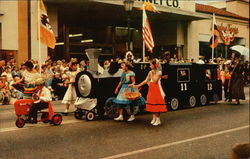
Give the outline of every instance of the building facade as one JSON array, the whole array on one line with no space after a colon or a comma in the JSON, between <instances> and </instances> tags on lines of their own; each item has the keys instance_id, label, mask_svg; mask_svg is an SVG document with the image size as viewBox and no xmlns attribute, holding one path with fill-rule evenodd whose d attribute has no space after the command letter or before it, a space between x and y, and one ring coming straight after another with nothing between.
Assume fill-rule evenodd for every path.
<instances>
[{"instance_id":1,"label":"building facade","mask_svg":"<svg viewBox=\"0 0 250 159\"><path fill-rule=\"evenodd\" d=\"M234 1L226 1L222 2L212 3L208 5L200 4L196 4L196 12L206 13L208 15L212 16L213 13L215 13L216 20L216 24L220 33L219 42L218 46L214 49L214 57L221 57L230 58L230 52L229 48L234 45L241 45L249 48L249 1L242 0ZM198 32L199 50L199 54L207 58L211 58L212 50L209 46L209 41L211 37L211 19L207 19L203 20L198 20ZM231 36L231 41L230 39Z\"/></svg>"},{"instance_id":2,"label":"building facade","mask_svg":"<svg viewBox=\"0 0 250 159\"><path fill-rule=\"evenodd\" d=\"M128 47L128 31L130 32L130 46L136 57L142 57L142 10L136 9L141 7L144 1L152 2L161 13L147 12L155 44L154 52L153 56L159 57L167 50L185 59L197 59L199 55L210 56L208 44L211 33L212 11L204 11L192 0L135 0L133 9L130 16L131 20L131 27L129 31L127 25L127 14L124 9L123 0L112 0L110 1L96 0L70 1L62 0L44 0L52 27L57 39L57 44L55 50L49 49L41 43L42 60L45 60L48 54L52 56L56 59L60 59L64 58L68 60L72 57L84 58L84 53L86 48L98 47L103 49L103 54L111 54L115 57L123 57ZM26 0L18 1L1 0L0 5L0 58L8 58L11 56L15 57L19 63L26 59L38 59L39 41L37 40L38 8L37 1ZM216 15L216 19L221 28L229 26L232 28L238 28L238 32L235 36L235 41L230 44L240 44L249 47L249 22L245 12L239 15L233 11L234 1L230 1L228 5L232 12L226 11L224 5L227 9L226 2L222 5L221 10L234 14L234 16L223 15ZM215 52L217 56L226 56L225 51L229 46L225 47L220 39L220 46ZM146 51L146 55L152 55L152 54ZM249 2L245 2L248 6ZM205 8L210 6L205 5Z\"/></svg>"}]
</instances>

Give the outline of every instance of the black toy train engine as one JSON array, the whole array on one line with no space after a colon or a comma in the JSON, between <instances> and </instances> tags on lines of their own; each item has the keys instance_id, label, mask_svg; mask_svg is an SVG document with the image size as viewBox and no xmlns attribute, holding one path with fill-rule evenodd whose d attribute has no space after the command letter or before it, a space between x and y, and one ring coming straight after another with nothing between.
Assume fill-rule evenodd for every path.
<instances>
[{"instance_id":1,"label":"black toy train engine","mask_svg":"<svg viewBox=\"0 0 250 159\"><path fill-rule=\"evenodd\" d=\"M176 63L178 64L162 64L162 75L168 75L168 79L161 79L162 87L166 95L165 99L168 107L172 110L176 110L183 106L195 107L197 105L207 105L211 101L217 102L217 101L222 99L222 86L221 81L217 79L217 69L218 65L206 64L182 63L183 64ZM111 114L115 115L117 110L112 108L112 97L115 97L114 91L119 82L122 73L121 69L112 75L105 69L101 74L98 70L98 58L101 51L94 49L88 49L87 51L90 62L90 70L79 73L76 78L76 90L78 98L75 105L79 105L79 108L75 115L80 118L84 114L83 111L87 111L85 114L88 120L92 120L97 113L101 118L105 114L109 116ZM147 76L150 70L149 63L135 63L133 71L136 73L136 82L137 84L143 81ZM148 87L144 85L141 90L142 96L146 99ZM88 113L90 113L90 118L88 117Z\"/></svg>"}]
</instances>

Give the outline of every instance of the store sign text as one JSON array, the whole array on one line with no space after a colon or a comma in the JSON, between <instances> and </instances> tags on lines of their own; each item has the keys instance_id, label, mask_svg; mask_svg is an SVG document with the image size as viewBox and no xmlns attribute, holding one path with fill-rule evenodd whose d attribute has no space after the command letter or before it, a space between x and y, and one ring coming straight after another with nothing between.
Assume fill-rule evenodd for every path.
<instances>
[{"instance_id":1,"label":"store sign text","mask_svg":"<svg viewBox=\"0 0 250 159\"><path fill-rule=\"evenodd\" d=\"M179 0L136 0L134 1L143 2L149 2L157 5L168 6L169 7L180 8L179 5Z\"/></svg>"}]
</instances>

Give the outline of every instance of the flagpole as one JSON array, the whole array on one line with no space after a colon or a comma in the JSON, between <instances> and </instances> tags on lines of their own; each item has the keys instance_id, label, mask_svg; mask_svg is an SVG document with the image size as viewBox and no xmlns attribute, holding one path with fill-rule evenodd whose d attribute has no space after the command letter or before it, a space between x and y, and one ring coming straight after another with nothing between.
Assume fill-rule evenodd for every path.
<instances>
[{"instance_id":1,"label":"flagpole","mask_svg":"<svg viewBox=\"0 0 250 159\"><path fill-rule=\"evenodd\" d=\"M41 58L41 40L40 35L41 37L40 27L41 23L40 25L40 0L37 0L38 14L37 18L38 22L38 48L39 62L39 72L41 75L41 67L42 63Z\"/></svg>"},{"instance_id":2,"label":"flagpole","mask_svg":"<svg viewBox=\"0 0 250 159\"><path fill-rule=\"evenodd\" d=\"M145 43L143 39L143 62L147 62L145 60Z\"/></svg>"},{"instance_id":3,"label":"flagpole","mask_svg":"<svg viewBox=\"0 0 250 159\"><path fill-rule=\"evenodd\" d=\"M212 27L212 62L214 58L214 24L215 26L214 21L215 17L215 13L213 13Z\"/></svg>"},{"instance_id":4,"label":"flagpole","mask_svg":"<svg viewBox=\"0 0 250 159\"><path fill-rule=\"evenodd\" d=\"M144 15L144 8L145 10L144 5L143 3L142 17L142 38L143 42L142 51L143 58L143 62L145 62L145 43L143 37L143 29Z\"/></svg>"}]
</instances>

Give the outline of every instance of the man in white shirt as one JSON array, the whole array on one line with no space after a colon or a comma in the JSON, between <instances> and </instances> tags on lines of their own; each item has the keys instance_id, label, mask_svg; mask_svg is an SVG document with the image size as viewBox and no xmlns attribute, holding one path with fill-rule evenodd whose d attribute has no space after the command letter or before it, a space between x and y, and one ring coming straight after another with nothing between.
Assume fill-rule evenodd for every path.
<instances>
[{"instance_id":1,"label":"man in white shirt","mask_svg":"<svg viewBox=\"0 0 250 159\"><path fill-rule=\"evenodd\" d=\"M33 123L37 123L37 112L40 110L48 108L49 102L52 101L51 93L49 89L45 87L45 80L42 78L40 78L35 81L35 85L36 85L38 89L38 93L34 93L32 96L32 97L34 100L34 102L31 108L30 107L30 112L28 120L28 122Z\"/></svg>"},{"instance_id":2,"label":"man in white shirt","mask_svg":"<svg viewBox=\"0 0 250 159\"><path fill-rule=\"evenodd\" d=\"M204 59L203 61L204 57L203 56L199 56L199 60L195 63L200 64L205 64Z\"/></svg>"}]
</instances>

